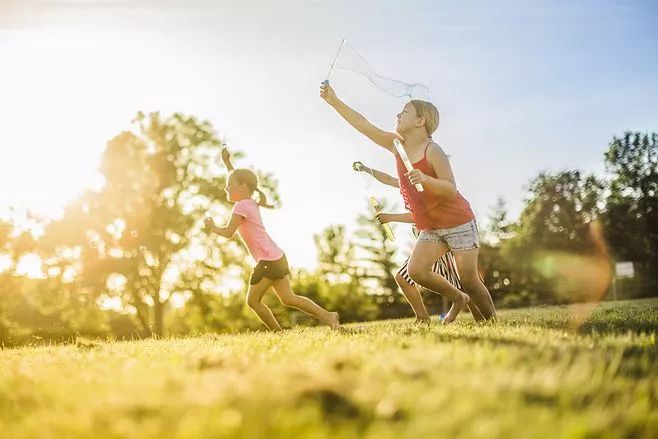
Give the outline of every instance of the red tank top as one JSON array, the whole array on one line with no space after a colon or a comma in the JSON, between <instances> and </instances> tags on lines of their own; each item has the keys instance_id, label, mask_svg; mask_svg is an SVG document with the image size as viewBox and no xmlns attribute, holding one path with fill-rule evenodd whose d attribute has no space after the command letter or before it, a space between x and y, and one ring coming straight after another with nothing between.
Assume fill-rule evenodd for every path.
<instances>
[{"instance_id":1,"label":"red tank top","mask_svg":"<svg viewBox=\"0 0 658 439\"><path fill-rule=\"evenodd\" d=\"M474 219L474 215L467 200L458 192L455 197L451 198L440 196L426 189L422 192L418 192L405 175L407 171L400 157L396 152L396 161L400 190L406 208L412 213L415 223L420 230L452 228L466 223ZM429 176L436 178L435 173L427 159L427 152L431 142L425 149L423 159L413 164L414 168Z\"/></svg>"}]
</instances>

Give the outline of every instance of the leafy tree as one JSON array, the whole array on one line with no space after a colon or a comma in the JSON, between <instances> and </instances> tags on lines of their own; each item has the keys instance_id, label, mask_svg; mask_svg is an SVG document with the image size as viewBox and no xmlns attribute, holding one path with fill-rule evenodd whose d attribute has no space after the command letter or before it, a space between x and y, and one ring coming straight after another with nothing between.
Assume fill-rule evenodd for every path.
<instances>
[{"instance_id":1,"label":"leafy tree","mask_svg":"<svg viewBox=\"0 0 658 439\"><path fill-rule=\"evenodd\" d=\"M622 138L613 138L605 155L606 166L610 179L610 190L606 202L605 227L607 240L617 260L629 260L635 263L638 280L636 287L641 295L654 294L658 285L656 274L658 270L658 135L626 132Z\"/></svg>"},{"instance_id":2,"label":"leafy tree","mask_svg":"<svg viewBox=\"0 0 658 439\"><path fill-rule=\"evenodd\" d=\"M379 308L381 318L392 318L410 315L410 309L395 280L395 274L399 265L394 261L395 246L389 241L383 228L377 221L373 214L369 212L368 214L360 214L357 219L358 228L355 233L355 241L358 251L357 263L358 263L360 276L369 287L369 291ZM382 203L383 211L387 210L386 204ZM367 210L371 210L370 204Z\"/></svg>"},{"instance_id":3,"label":"leafy tree","mask_svg":"<svg viewBox=\"0 0 658 439\"><path fill-rule=\"evenodd\" d=\"M478 258L479 270L486 285L495 301L506 306L520 305L525 304L525 298L517 293L518 285L514 284L513 265L510 260L503 255L502 248L513 235L514 224L508 218L508 212L506 204L503 198L498 198L489 218L489 229L485 232L486 238L482 240Z\"/></svg>"},{"instance_id":4,"label":"leafy tree","mask_svg":"<svg viewBox=\"0 0 658 439\"><path fill-rule=\"evenodd\" d=\"M514 236L506 241L503 247L503 254L513 265L513 279L516 285L532 299L542 301L566 300L589 300L607 288L609 272L609 266L605 249L601 244L600 228L598 222L603 186L594 176L584 176L578 171L565 171L554 173L542 173L531 182L528 197L518 223L513 229ZM586 271L591 274L591 278L581 280L575 275ZM564 283L572 280L576 283Z\"/></svg>"},{"instance_id":5,"label":"leafy tree","mask_svg":"<svg viewBox=\"0 0 658 439\"><path fill-rule=\"evenodd\" d=\"M235 242L218 241L202 232L202 220L206 214L228 216L229 208L224 191L226 174L218 159L221 143L216 137L211 124L179 113L163 119L159 113L140 114L135 118L135 130L121 133L109 142L103 156L100 169L106 183L100 191L88 191L67 207L63 218L49 225L43 240L53 257L46 261L47 270L70 255L70 266L82 289L87 290L91 300L118 298L123 309L133 313L142 331L147 334L163 335L164 311L176 293L186 297L196 294L204 294L221 285L220 276L228 275L233 266L242 267L246 259L244 248Z\"/></svg>"}]
</instances>

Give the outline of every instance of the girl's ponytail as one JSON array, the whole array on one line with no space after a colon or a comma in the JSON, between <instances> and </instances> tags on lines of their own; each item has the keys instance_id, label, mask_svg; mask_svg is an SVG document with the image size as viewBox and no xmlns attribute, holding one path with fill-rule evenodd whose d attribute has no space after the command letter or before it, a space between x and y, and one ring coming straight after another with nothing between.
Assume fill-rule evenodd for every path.
<instances>
[{"instance_id":1,"label":"girl's ponytail","mask_svg":"<svg viewBox=\"0 0 658 439\"><path fill-rule=\"evenodd\" d=\"M268 203L266 194L260 189L257 186L254 190L258 193L258 198L257 202L260 207L268 208L272 208L275 206Z\"/></svg>"}]
</instances>

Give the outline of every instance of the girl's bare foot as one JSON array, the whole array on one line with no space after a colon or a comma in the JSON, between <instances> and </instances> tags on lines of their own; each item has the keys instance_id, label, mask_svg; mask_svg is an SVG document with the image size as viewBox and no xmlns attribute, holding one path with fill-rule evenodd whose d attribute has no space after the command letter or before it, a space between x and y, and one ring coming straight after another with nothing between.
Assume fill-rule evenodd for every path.
<instances>
[{"instance_id":1,"label":"girl's bare foot","mask_svg":"<svg viewBox=\"0 0 658 439\"><path fill-rule=\"evenodd\" d=\"M327 323L331 328L333 330L339 329L340 325L340 318L339 313L335 312L330 312L330 317Z\"/></svg>"},{"instance_id":2,"label":"girl's bare foot","mask_svg":"<svg viewBox=\"0 0 658 439\"><path fill-rule=\"evenodd\" d=\"M427 324L431 323L431 319L428 315L427 317L417 317L415 323L418 324Z\"/></svg>"},{"instance_id":3,"label":"girl's bare foot","mask_svg":"<svg viewBox=\"0 0 658 439\"><path fill-rule=\"evenodd\" d=\"M443 320L443 324L448 324L455 320L460 311L469 303L469 298L465 293L460 293L460 297L457 301L453 302L453 303L449 311Z\"/></svg>"}]
</instances>

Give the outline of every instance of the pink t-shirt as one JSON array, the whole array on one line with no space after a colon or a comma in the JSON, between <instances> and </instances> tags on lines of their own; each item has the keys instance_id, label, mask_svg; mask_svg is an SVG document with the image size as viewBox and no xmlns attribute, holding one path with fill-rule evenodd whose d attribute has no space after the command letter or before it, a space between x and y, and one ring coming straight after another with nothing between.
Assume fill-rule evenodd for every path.
<instances>
[{"instance_id":1,"label":"pink t-shirt","mask_svg":"<svg viewBox=\"0 0 658 439\"><path fill-rule=\"evenodd\" d=\"M262 220L257 202L251 199L244 199L239 201L234 205L232 213L244 217L238 228L238 232L248 248L249 252L256 262L263 260L270 261L274 261L279 259L283 256L283 252L273 241L267 233L263 225Z\"/></svg>"}]
</instances>

